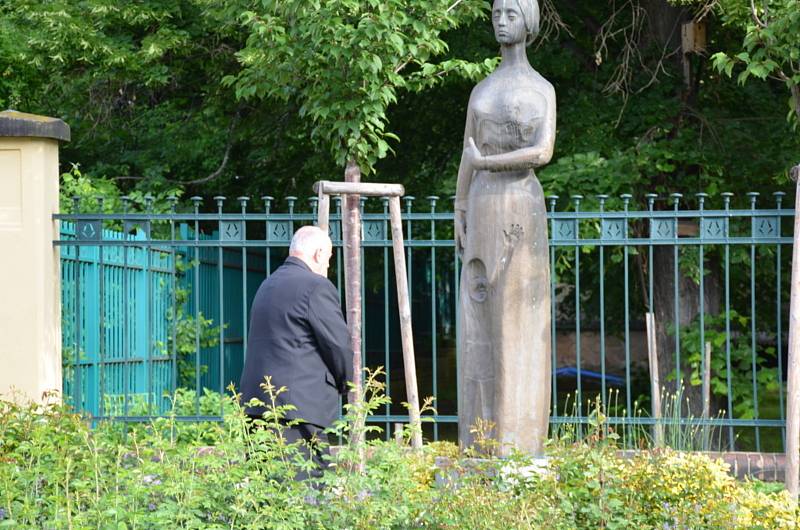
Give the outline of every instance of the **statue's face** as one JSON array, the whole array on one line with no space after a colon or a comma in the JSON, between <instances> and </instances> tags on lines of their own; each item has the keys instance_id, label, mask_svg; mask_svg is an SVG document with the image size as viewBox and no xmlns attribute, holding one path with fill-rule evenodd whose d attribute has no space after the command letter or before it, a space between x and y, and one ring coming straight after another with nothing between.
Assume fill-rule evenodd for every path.
<instances>
[{"instance_id":1,"label":"statue's face","mask_svg":"<svg viewBox=\"0 0 800 530\"><path fill-rule=\"evenodd\" d=\"M525 41L527 33L522 12L517 0L495 0L492 9L492 19L496 40L502 45L514 44Z\"/></svg>"}]
</instances>

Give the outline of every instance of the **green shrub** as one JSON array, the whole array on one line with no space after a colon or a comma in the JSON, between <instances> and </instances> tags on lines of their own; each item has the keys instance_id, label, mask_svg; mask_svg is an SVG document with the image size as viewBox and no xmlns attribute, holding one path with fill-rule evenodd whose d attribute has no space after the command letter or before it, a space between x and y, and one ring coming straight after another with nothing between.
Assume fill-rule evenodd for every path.
<instances>
[{"instance_id":1,"label":"green shrub","mask_svg":"<svg viewBox=\"0 0 800 530\"><path fill-rule=\"evenodd\" d=\"M453 443L430 443L417 453L394 442L372 441L340 450L318 488L292 479L297 469L311 466L294 446L286 445L278 428L247 431L244 414L234 397L202 396L215 408L225 398L224 422L188 424L169 416L125 430L118 424L102 424L92 429L86 421L61 406L23 405L0 401L0 528L146 528L399 529L422 528L454 529L579 528L798 528L798 507L784 492L760 483L738 482L728 475L725 465L698 454L661 449L642 453L631 459L617 457L617 438L604 431L601 423L583 440L550 442L546 461L517 453L506 459L462 459ZM386 403L379 384L370 377L371 396L359 410L350 409L350 421ZM436 456L447 456L453 464L439 485L434 482ZM262 421L274 426L287 409L273 405ZM187 393L175 399L176 414L195 397ZM348 422L339 423L336 434L348 435ZM367 461L360 472L358 462L362 453Z\"/></svg>"}]
</instances>

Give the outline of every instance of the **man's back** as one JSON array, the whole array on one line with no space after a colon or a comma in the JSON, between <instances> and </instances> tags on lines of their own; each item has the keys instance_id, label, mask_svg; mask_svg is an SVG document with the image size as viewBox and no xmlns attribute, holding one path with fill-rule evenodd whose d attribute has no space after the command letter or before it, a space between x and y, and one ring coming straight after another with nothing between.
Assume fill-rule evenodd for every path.
<instances>
[{"instance_id":1,"label":"man's back","mask_svg":"<svg viewBox=\"0 0 800 530\"><path fill-rule=\"evenodd\" d=\"M243 405L255 396L269 406L272 400L261 388L266 376L271 376L273 386L288 388L277 397L276 405L294 405L297 409L286 414L286 419L299 419L323 427L330 425L338 414L338 394L346 392L346 382L352 379L351 351L349 345L349 338L335 287L324 277L311 271L303 261L290 256L284 264L262 283L253 301L247 348L247 355L240 383ZM264 411L263 407L246 409L249 415L261 415Z\"/></svg>"}]
</instances>

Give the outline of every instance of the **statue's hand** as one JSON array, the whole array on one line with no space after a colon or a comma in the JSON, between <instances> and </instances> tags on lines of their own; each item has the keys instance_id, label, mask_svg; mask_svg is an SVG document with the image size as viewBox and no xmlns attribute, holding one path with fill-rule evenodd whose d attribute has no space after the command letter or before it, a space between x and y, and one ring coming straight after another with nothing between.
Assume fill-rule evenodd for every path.
<instances>
[{"instance_id":1,"label":"statue's hand","mask_svg":"<svg viewBox=\"0 0 800 530\"><path fill-rule=\"evenodd\" d=\"M458 209L455 211L454 220L455 225L454 228L456 250L460 256L463 256L465 241L466 243L466 211Z\"/></svg>"},{"instance_id":2,"label":"statue's hand","mask_svg":"<svg viewBox=\"0 0 800 530\"><path fill-rule=\"evenodd\" d=\"M468 144L464 149L461 157L468 162L469 166L472 170L479 170L483 169L482 164L483 156L477 147L472 137L469 137Z\"/></svg>"}]
</instances>

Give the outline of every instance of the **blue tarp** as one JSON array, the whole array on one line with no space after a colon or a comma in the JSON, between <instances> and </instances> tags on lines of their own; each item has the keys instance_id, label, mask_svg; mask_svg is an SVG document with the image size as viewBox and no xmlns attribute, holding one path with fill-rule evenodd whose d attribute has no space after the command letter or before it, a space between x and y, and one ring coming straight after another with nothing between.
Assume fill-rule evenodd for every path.
<instances>
[{"instance_id":1,"label":"blue tarp","mask_svg":"<svg viewBox=\"0 0 800 530\"><path fill-rule=\"evenodd\" d=\"M573 377L577 377L579 370L575 367L563 367L556 370L556 376ZM605 377L607 384L618 386L623 386L625 382L624 378L606 373ZM602 380L602 374L591 370L582 369L580 372L581 378L585 378Z\"/></svg>"}]
</instances>

